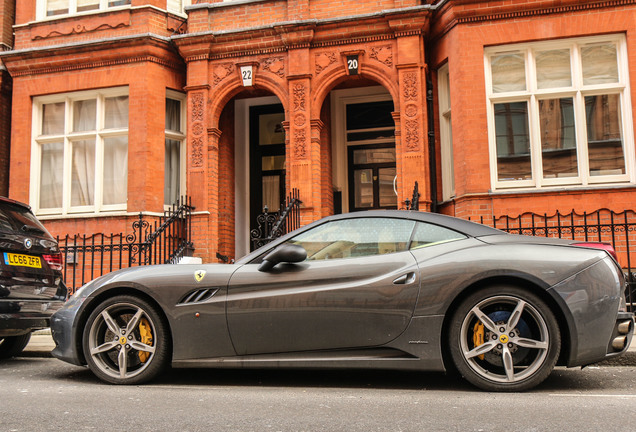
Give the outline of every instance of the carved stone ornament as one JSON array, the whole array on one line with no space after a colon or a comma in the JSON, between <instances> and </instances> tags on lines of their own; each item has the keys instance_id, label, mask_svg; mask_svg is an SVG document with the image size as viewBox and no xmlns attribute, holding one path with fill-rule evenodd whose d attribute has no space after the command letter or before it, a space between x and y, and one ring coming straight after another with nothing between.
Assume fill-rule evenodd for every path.
<instances>
[{"instance_id":1,"label":"carved stone ornament","mask_svg":"<svg viewBox=\"0 0 636 432\"><path fill-rule=\"evenodd\" d=\"M294 107L294 111L305 111L306 107L306 103L305 99L306 91L304 84L297 84L293 86Z\"/></svg>"},{"instance_id":2,"label":"carved stone ornament","mask_svg":"<svg viewBox=\"0 0 636 432\"><path fill-rule=\"evenodd\" d=\"M306 133L304 129L299 129L294 132L294 136L295 154L297 158L301 159L307 157L306 140Z\"/></svg>"},{"instance_id":3,"label":"carved stone ornament","mask_svg":"<svg viewBox=\"0 0 636 432\"><path fill-rule=\"evenodd\" d=\"M305 125L306 121L306 118L304 114L300 113L294 117L294 123L297 127L301 127Z\"/></svg>"},{"instance_id":4,"label":"carved stone ornament","mask_svg":"<svg viewBox=\"0 0 636 432\"><path fill-rule=\"evenodd\" d=\"M94 22L90 21L83 23L72 23L56 25L53 31L50 26L34 26L31 30L31 36L32 40L37 40L77 34L87 33L105 30L111 30L130 26L130 17L128 13L121 12L100 16L100 20Z\"/></svg>"},{"instance_id":5,"label":"carved stone ornament","mask_svg":"<svg viewBox=\"0 0 636 432\"><path fill-rule=\"evenodd\" d=\"M407 117L414 117L416 116L418 112L417 107L415 104L408 104L405 109L405 113Z\"/></svg>"},{"instance_id":6,"label":"carved stone ornament","mask_svg":"<svg viewBox=\"0 0 636 432\"><path fill-rule=\"evenodd\" d=\"M316 75L318 75L324 70L331 65L336 62L338 57L335 52L324 52L315 55L315 61Z\"/></svg>"},{"instance_id":7,"label":"carved stone ornament","mask_svg":"<svg viewBox=\"0 0 636 432\"><path fill-rule=\"evenodd\" d=\"M230 63L217 64L213 69L213 74L214 78L213 81L215 85L216 85L222 81L234 72L234 64Z\"/></svg>"},{"instance_id":8,"label":"carved stone ornament","mask_svg":"<svg viewBox=\"0 0 636 432\"><path fill-rule=\"evenodd\" d=\"M202 121L204 117L204 96L202 92L192 94L191 105L192 121Z\"/></svg>"},{"instance_id":9,"label":"carved stone ornament","mask_svg":"<svg viewBox=\"0 0 636 432\"><path fill-rule=\"evenodd\" d=\"M204 130L203 124L202 123L197 121L198 122L193 123L192 127L193 135L199 136L203 134Z\"/></svg>"},{"instance_id":10,"label":"carved stone ornament","mask_svg":"<svg viewBox=\"0 0 636 432\"><path fill-rule=\"evenodd\" d=\"M419 150L420 144L419 140L420 140L419 134L418 123L416 120L407 120L405 123L405 140L407 151L415 151Z\"/></svg>"},{"instance_id":11,"label":"carved stone ornament","mask_svg":"<svg viewBox=\"0 0 636 432\"><path fill-rule=\"evenodd\" d=\"M192 167L203 167L203 137L194 137L191 141L191 163Z\"/></svg>"},{"instance_id":12,"label":"carved stone ornament","mask_svg":"<svg viewBox=\"0 0 636 432\"><path fill-rule=\"evenodd\" d=\"M283 79L285 75L285 67L284 58L280 57L281 58L270 58L263 60L262 64L263 66L263 70L268 71L277 75Z\"/></svg>"},{"instance_id":13,"label":"carved stone ornament","mask_svg":"<svg viewBox=\"0 0 636 432\"><path fill-rule=\"evenodd\" d=\"M417 81L417 77L416 73L412 72L404 73L403 82L403 91L404 97L406 101L416 100L418 96Z\"/></svg>"},{"instance_id":14,"label":"carved stone ornament","mask_svg":"<svg viewBox=\"0 0 636 432\"><path fill-rule=\"evenodd\" d=\"M386 46L375 47L371 47L370 58L375 60L389 67L393 67L393 62L392 45L384 45Z\"/></svg>"}]
</instances>

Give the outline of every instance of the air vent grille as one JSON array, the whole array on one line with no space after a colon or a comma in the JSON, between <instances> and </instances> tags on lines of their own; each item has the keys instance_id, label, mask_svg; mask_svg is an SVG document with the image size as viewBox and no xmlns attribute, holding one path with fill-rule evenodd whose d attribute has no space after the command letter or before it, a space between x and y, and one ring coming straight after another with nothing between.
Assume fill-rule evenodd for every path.
<instances>
[{"instance_id":1,"label":"air vent grille","mask_svg":"<svg viewBox=\"0 0 636 432\"><path fill-rule=\"evenodd\" d=\"M201 289L193 291L187 294L177 303L178 305L195 304L204 302L210 299L218 290L218 288L208 288L206 289Z\"/></svg>"}]
</instances>

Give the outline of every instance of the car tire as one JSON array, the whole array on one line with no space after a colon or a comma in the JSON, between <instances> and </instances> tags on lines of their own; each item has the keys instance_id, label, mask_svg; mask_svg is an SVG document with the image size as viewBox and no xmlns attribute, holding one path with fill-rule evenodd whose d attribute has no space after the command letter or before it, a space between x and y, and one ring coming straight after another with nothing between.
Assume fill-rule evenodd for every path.
<instances>
[{"instance_id":1,"label":"car tire","mask_svg":"<svg viewBox=\"0 0 636 432\"><path fill-rule=\"evenodd\" d=\"M17 336L12 336L8 337L0 338L0 359L4 359L9 358L16 356L21 353L28 344L31 337L31 333L26 333L28 334Z\"/></svg>"},{"instance_id":2,"label":"car tire","mask_svg":"<svg viewBox=\"0 0 636 432\"><path fill-rule=\"evenodd\" d=\"M551 373L558 359L561 347L561 337L558 324L551 309L540 297L526 289L513 286L493 286L472 293L458 305L450 322L449 337L449 348L454 365L462 376L473 385L488 391L524 391L536 386L545 380Z\"/></svg>"},{"instance_id":3,"label":"car tire","mask_svg":"<svg viewBox=\"0 0 636 432\"><path fill-rule=\"evenodd\" d=\"M88 366L97 377L111 384L139 384L153 379L168 365L171 352L171 343L169 335L168 325L162 313L152 304L136 296L122 295L105 300L90 314L83 331L83 349Z\"/></svg>"}]
</instances>

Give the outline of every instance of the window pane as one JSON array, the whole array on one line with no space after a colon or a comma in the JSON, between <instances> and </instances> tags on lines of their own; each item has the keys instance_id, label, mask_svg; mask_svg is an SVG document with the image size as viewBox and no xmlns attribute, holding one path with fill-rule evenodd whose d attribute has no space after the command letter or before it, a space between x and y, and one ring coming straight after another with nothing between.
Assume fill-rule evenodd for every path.
<instances>
[{"instance_id":1,"label":"window pane","mask_svg":"<svg viewBox=\"0 0 636 432\"><path fill-rule=\"evenodd\" d=\"M382 207L397 207L397 197L394 191L393 182L396 175L396 168L382 168L378 170L379 174L379 205Z\"/></svg>"},{"instance_id":2,"label":"window pane","mask_svg":"<svg viewBox=\"0 0 636 432\"><path fill-rule=\"evenodd\" d=\"M597 45L585 46L581 48L581 52L583 72L583 81L584 85L592 85L610 83L618 83L617 49L614 44Z\"/></svg>"},{"instance_id":3,"label":"window pane","mask_svg":"<svg viewBox=\"0 0 636 432\"><path fill-rule=\"evenodd\" d=\"M170 99L166 99L166 113L165 126L166 130L178 132L182 132L181 127L181 102L178 100Z\"/></svg>"},{"instance_id":4,"label":"window pane","mask_svg":"<svg viewBox=\"0 0 636 432\"><path fill-rule=\"evenodd\" d=\"M104 139L104 169L103 202L105 205L126 203L127 197L127 180L128 168L127 164L128 146L128 140L126 136L121 137L113 137Z\"/></svg>"},{"instance_id":5,"label":"window pane","mask_svg":"<svg viewBox=\"0 0 636 432\"><path fill-rule=\"evenodd\" d=\"M60 135L64 133L65 109L65 102L49 104L43 105L42 126L42 135Z\"/></svg>"},{"instance_id":6,"label":"window pane","mask_svg":"<svg viewBox=\"0 0 636 432\"><path fill-rule=\"evenodd\" d=\"M346 105L346 126L347 130L354 130L389 127L394 128L395 124L391 114L393 110L393 102L389 100L376 102L349 104Z\"/></svg>"},{"instance_id":7,"label":"window pane","mask_svg":"<svg viewBox=\"0 0 636 432\"><path fill-rule=\"evenodd\" d=\"M620 96L610 95L589 96L585 97L590 173L593 176L625 174L626 170L621 129L621 119Z\"/></svg>"},{"instance_id":8,"label":"window pane","mask_svg":"<svg viewBox=\"0 0 636 432\"><path fill-rule=\"evenodd\" d=\"M181 165L180 158L181 150L180 152L181 141L166 139L165 149L164 190L164 204L169 205L176 202L180 195L180 167Z\"/></svg>"},{"instance_id":9,"label":"window pane","mask_svg":"<svg viewBox=\"0 0 636 432\"><path fill-rule=\"evenodd\" d=\"M530 145L528 123L528 106L527 102L515 102L511 103L494 104L495 114L495 127L497 151L497 159L498 179L501 181L512 180L523 180L532 178L532 174L530 154Z\"/></svg>"},{"instance_id":10,"label":"window pane","mask_svg":"<svg viewBox=\"0 0 636 432\"><path fill-rule=\"evenodd\" d=\"M55 143L49 143L41 145L41 155L40 194L40 198L39 207L43 209L58 208L62 208L62 192L64 156L64 145L62 141Z\"/></svg>"},{"instance_id":11,"label":"window pane","mask_svg":"<svg viewBox=\"0 0 636 432\"><path fill-rule=\"evenodd\" d=\"M71 206L87 206L94 205L95 175L95 140L83 140L72 143L72 172L71 195Z\"/></svg>"},{"instance_id":12,"label":"window pane","mask_svg":"<svg viewBox=\"0 0 636 432\"><path fill-rule=\"evenodd\" d=\"M302 245L307 251L309 260L316 260L333 259L368 256L402 251L406 250L415 222L405 220L385 218L361 218L329 222L319 226L294 238L290 242Z\"/></svg>"},{"instance_id":13,"label":"window pane","mask_svg":"<svg viewBox=\"0 0 636 432\"><path fill-rule=\"evenodd\" d=\"M280 176L276 175L264 175L262 178L262 197L263 205L267 207L269 212L275 212L280 210L281 205L280 182Z\"/></svg>"},{"instance_id":14,"label":"window pane","mask_svg":"<svg viewBox=\"0 0 636 432\"><path fill-rule=\"evenodd\" d=\"M573 103L572 97L559 99L539 100L541 142L542 148L543 174L544 178L573 177L578 175L577 153Z\"/></svg>"},{"instance_id":15,"label":"window pane","mask_svg":"<svg viewBox=\"0 0 636 432\"><path fill-rule=\"evenodd\" d=\"M262 171L285 170L285 163L286 159L284 155L279 155L277 156L264 156L261 158L262 166Z\"/></svg>"},{"instance_id":16,"label":"window pane","mask_svg":"<svg viewBox=\"0 0 636 432\"><path fill-rule=\"evenodd\" d=\"M570 51L566 49L542 51L536 53L537 84L539 89L543 89L563 87L570 87L572 84L570 62Z\"/></svg>"},{"instance_id":17,"label":"window pane","mask_svg":"<svg viewBox=\"0 0 636 432\"><path fill-rule=\"evenodd\" d=\"M411 249L418 248L444 242L466 238L466 236L462 234L440 226L418 222L414 233L411 245Z\"/></svg>"},{"instance_id":18,"label":"window pane","mask_svg":"<svg viewBox=\"0 0 636 432\"><path fill-rule=\"evenodd\" d=\"M496 93L526 90L525 63L524 54L519 52L502 54L492 57L491 64L493 91Z\"/></svg>"},{"instance_id":19,"label":"window pane","mask_svg":"<svg viewBox=\"0 0 636 432\"><path fill-rule=\"evenodd\" d=\"M131 0L109 0L108 5L108 7L121 6L125 5L129 5L131 4Z\"/></svg>"},{"instance_id":20,"label":"window pane","mask_svg":"<svg viewBox=\"0 0 636 432\"><path fill-rule=\"evenodd\" d=\"M104 127L107 129L116 128L124 128L128 127L128 96L118 96L120 97L109 98L105 98L105 123Z\"/></svg>"},{"instance_id":21,"label":"window pane","mask_svg":"<svg viewBox=\"0 0 636 432\"><path fill-rule=\"evenodd\" d=\"M373 207L373 171L370 169L354 170L354 186L355 208L369 208Z\"/></svg>"},{"instance_id":22,"label":"window pane","mask_svg":"<svg viewBox=\"0 0 636 432\"><path fill-rule=\"evenodd\" d=\"M96 130L96 99L91 99L93 100L77 101L73 103L73 132L88 131L92 131Z\"/></svg>"},{"instance_id":23,"label":"window pane","mask_svg":"<svg viewBox=\"0 0 636 432\"><path fill-rule=\"evenodd\" d=\"M68 14L69 12L68 5L69 7L69 0L47 0L46 5L46 12L47 16L54 16L64 14Z\"/></svg>"},{"instance_id":24,"label":"window pane","mask_svg":"<svg viewBox=\"0 0 636 432\"><path fill-rule=\"evenodd\" d=\"M99 9L99 6L100 0L78 0L77 3L77 11L80 12Z\"/></svg>"},{"instance_id":25,"label":"window pane","mask_svg":"<svg viewBox=\"0 0 636 432\"><path fill-rule=\"evenodd\" d=\"M360 164L383 163L392 163L396 162L395 148L389 148L365 149L355 150L354 152L353 163L357 165Z\"/></svg>"}]
</instances>

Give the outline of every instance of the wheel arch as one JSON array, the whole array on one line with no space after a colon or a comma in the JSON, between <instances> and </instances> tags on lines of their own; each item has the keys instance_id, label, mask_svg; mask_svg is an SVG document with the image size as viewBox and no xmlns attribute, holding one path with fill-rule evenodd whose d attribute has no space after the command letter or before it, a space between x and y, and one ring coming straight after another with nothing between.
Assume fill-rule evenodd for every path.
<instances>
[{"instance_id":1,"label":"wheel arch","mask_svg":"<svg viewBox=\"0 0 636 432\"><path fill-rule=\"evenodd\" d=\"M527 290L540 297L548 306L556 319L561 335L561 350L557 361L557 365L565 365L570 357L572 350L576 343L575 334L563 312L562 308L554 297L544 288L532 281L518 276L495 276L482 279L472 283L464 288L451 302L444 315L441 338L443 362L446 370L455 370L453 362L450 356L449 347L449 331L451 319L461 302L470 295L482 289L495 285L510 285Z\"/></svg>"},{"instance_id":2,"label":"wheel arch","mask_svg":"<svg viewBox=\"0 0 636 432\"><path fill-rule=\"evenodd\" d=\"M87 364L83 350L83 334L85 326L91 313L104 301L112 297L120 295L126 295L139 298L151 304L163 318L168 329L168 336L170 343L170 356L172 356L172 341L173 337L171 324L164 310L161 306L153 297L143 290L133 285L120 285L103 291L91 299L89 303L83 308L76 322L74 343L76 344L76 349L80 361L84 364Z\"/></svg>"}]
</instances>

